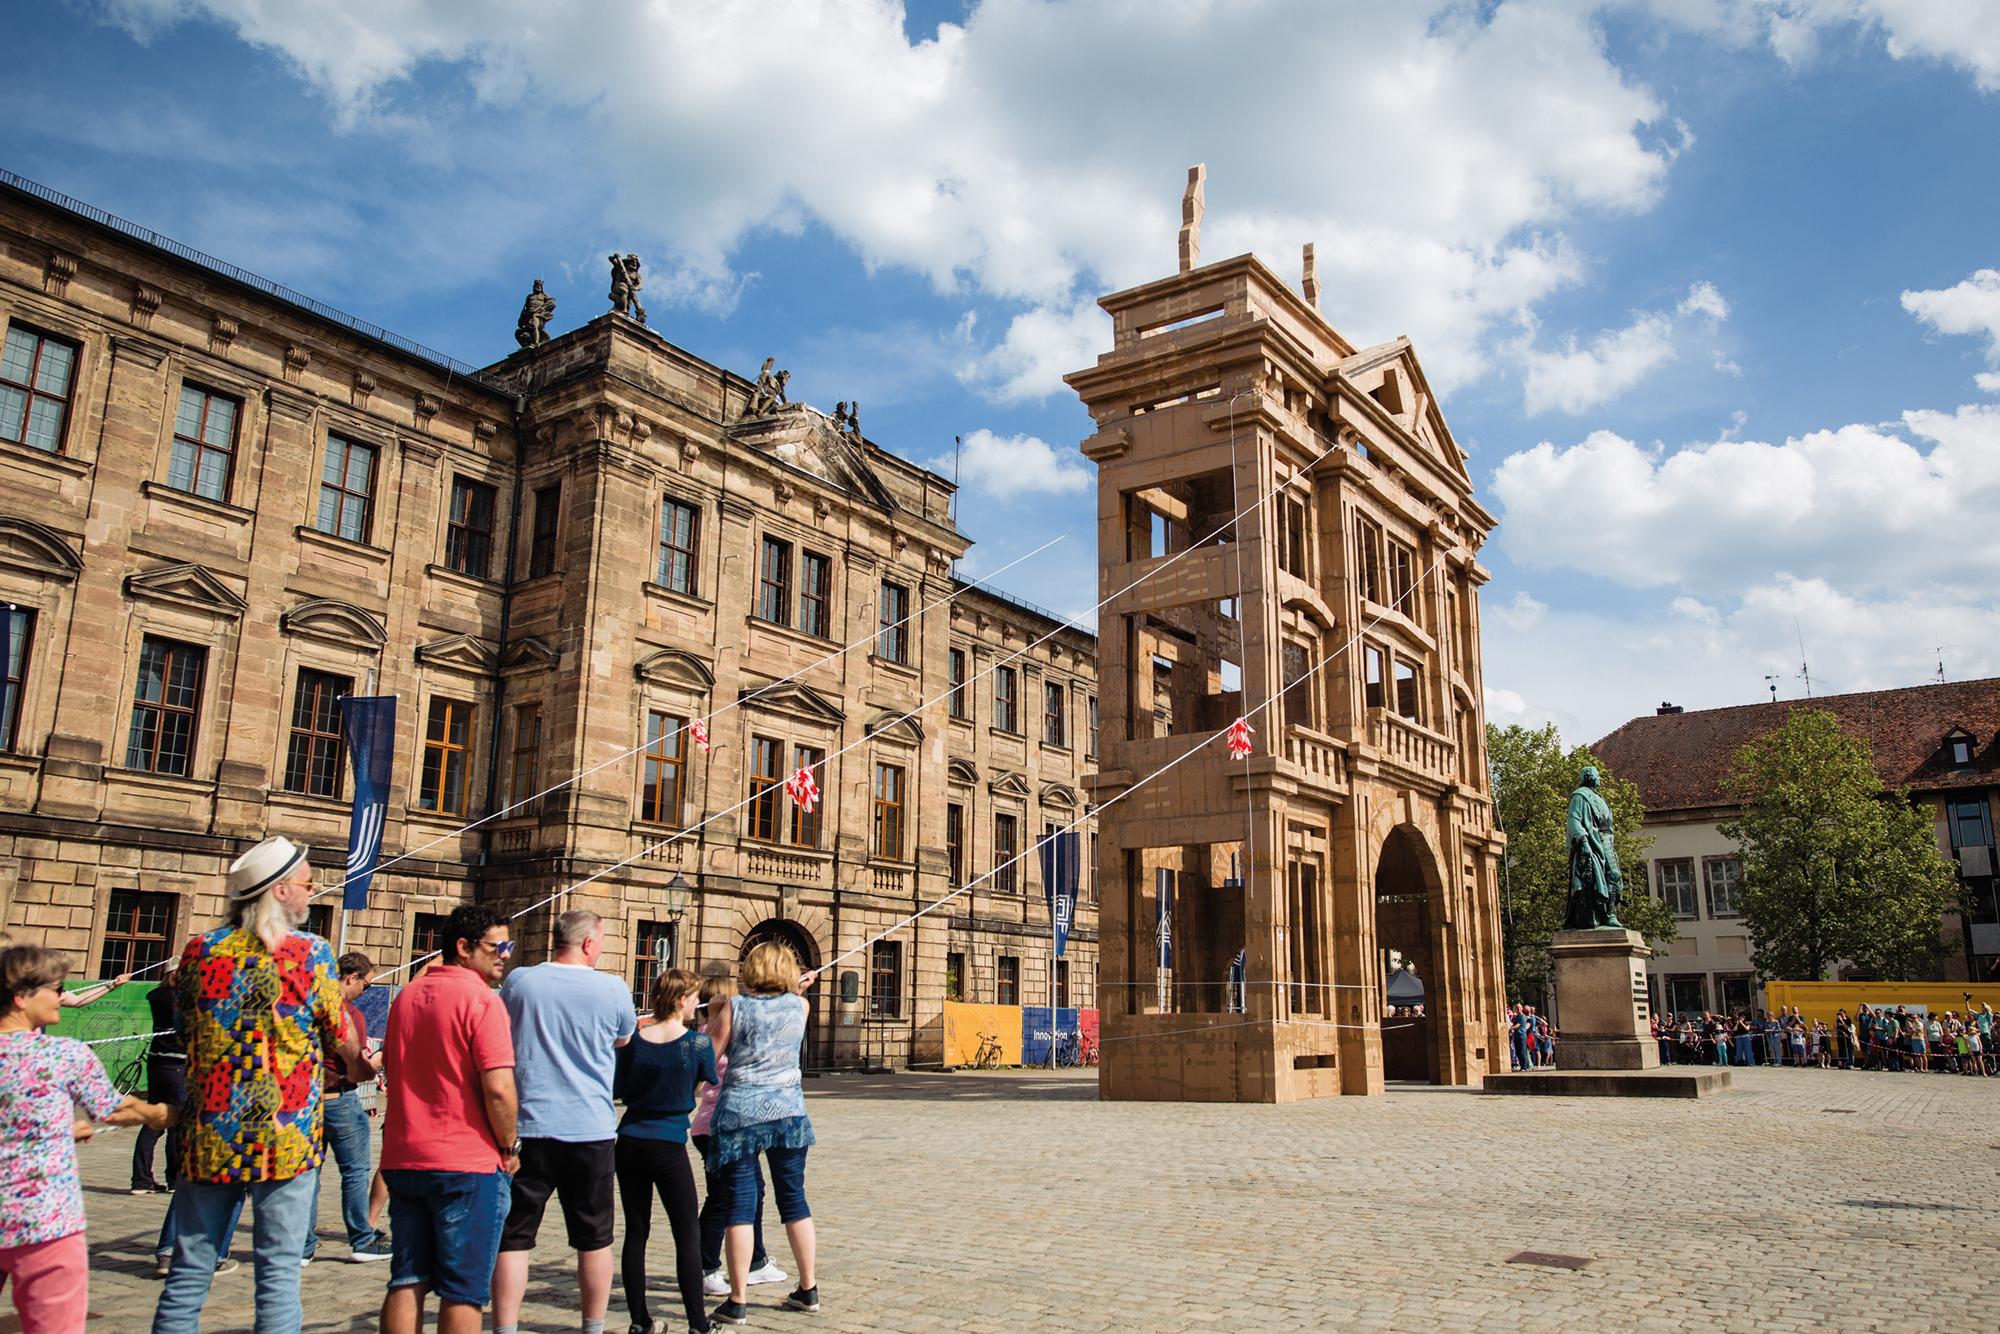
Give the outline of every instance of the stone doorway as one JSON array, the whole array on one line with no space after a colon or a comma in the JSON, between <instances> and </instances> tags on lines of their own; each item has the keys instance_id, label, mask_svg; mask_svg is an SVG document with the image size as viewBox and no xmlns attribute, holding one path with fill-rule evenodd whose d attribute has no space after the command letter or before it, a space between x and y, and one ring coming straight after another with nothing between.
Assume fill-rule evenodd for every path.
<instances>
[{"instance_id":1,"label":"stone doorway","mask_svg":"<svg viewBox=\"0 0 2000 1334\"><path fill-rule=\"evenodd\" d=\"M810 971L819 967L819 952L810 935L795 922L773 917L759 923L746 934L739 950L739 962L757 946L766 943L777 943L787 948L798 961L802 971ZM804 1049L801 1055L801 1067L810 1072L822 1068L826 1044L820 1025L821 997L830 982L823 977L807 994L808 1016Z\"/></svg>"},{"instance_id":2,"label":"stone doorway","mask_svg":"<svg viewBox=\"0 0 2000 1334\"><path fill-rule=\"evenodd\" d=\"M1435 898L1439 885L1432 857L1420 833L1406 824L1391 831L1378 857L1375 890L1376 940L1381 962L1383 1074L1385 1081L1441 1083L1444 1075L1436 982L1439 977ZM1393 1015L1385 989L1392 969L1407 966L1425 985L1423 1016Z\"/></svg>"}]
</instances>

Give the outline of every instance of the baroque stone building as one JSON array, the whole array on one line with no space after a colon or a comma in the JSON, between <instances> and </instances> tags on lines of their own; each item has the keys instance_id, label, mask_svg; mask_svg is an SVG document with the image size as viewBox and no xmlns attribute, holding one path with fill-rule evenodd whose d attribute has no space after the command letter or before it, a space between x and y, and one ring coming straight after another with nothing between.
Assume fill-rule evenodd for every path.
<instances>
[{"instance_id":1,"label":"baroque stone building","mask_svg":"<svg viewBox=\"0 0 2000 1334\"><path fill-rule=\"evenodd\" d=\"M1356 350L1319 315L1309 253L1304 299L1250 255L1197 268L1200 172L1191 178L1179 275L1103 298L1115 339L1093 368L1068 376L1098 427L1082 448L1098 467L1103 760L1092 786L1101 837L1102 1092L1108 1097L1262 1102L1380 1090L1386 1077L1464 1084L1507 1062L1499 934L1498 856L1484 752L1476 552L1491 526L1407 339ZM1384 972L1392 959L1412 964L1425 989L1426 1014L1385 1020ZM1243 716L1257 729L1249 757L1233 760L1217 734Z\"/></svg>"},{"instance_id":2,"label":"baroque stone building","mask_svg":"<svg viewBox=\"0 0 2000 1334\"><path fill-rule=\"evenodd\" d=\"M625 316L608 314L483 369L462 365L15 177L0 180L0 598L14 605L0 731L0 921L11 935L64 949L80 973L108 975L156 963L221 916L221 868L267 832L308 840L324 883L338 882L352 791L335 701L350 693L397 696L396 760L382 857L368 907L342 922L329 895L312 925L393 967L435 949L444 913L469 898L526 913L514 932L538 958L555 912L587 905L613 921L606 958L641 993L660 961L731 961L759 940L779 940L834 975L816 993L811 1056L820 1065L936 1060L944 997L1035 1002L1048 986L1048 918L1031 843L1045 828L1085 820L1084 771L1094 766L1095 640L1033 608L952 578L969 541L954 524L952 483L865 440L854 417L780 402ZM1087 892L1062 982L1079 999L1094 994L1095 915ZM867 950L863 941L1019 852L1024 861ZM811 764L824 797L809 815L783 794L784 776ZM711 749L693 746L683 724L705 717Z\"/></svg>"}]
</instances>

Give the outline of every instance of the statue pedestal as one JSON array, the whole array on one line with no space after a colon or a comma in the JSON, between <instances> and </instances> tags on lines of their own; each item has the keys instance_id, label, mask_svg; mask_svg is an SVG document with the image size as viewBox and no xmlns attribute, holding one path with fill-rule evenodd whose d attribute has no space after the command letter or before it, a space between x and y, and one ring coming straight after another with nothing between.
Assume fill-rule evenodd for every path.
<instances>
[{"instance_id":1,"label":"statue pedestal","mask_svg":"<svg viewBox=\"0 0 2000 1334\"><path fill-rule=\"evenodd\" d=\"M1555 1052L1559 1071L1627 1071L1656 1069L1659 1064L1657 1044L1650 1034L1645 964L1651 953L1639 932L1621 927L1556 932L1551 942L1559 1035Z\"/></svg>"}]
</instances>

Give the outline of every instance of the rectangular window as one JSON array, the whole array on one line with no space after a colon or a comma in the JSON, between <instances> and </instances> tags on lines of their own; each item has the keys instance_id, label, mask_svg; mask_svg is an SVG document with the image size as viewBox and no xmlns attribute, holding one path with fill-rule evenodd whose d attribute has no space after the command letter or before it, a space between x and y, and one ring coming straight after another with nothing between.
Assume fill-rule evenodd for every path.
<instances>
[{"instance_id":1,"label":"rectangular window","mask_svg":"<svg viewBox=\"0 0 2000 1334\"><path fill-rule=\"evenodd\" d=\"M1414 591L1416 565L1414 551L1402 542L1390 538L1387 543L1391 595L1397 610L1414 620L1418 615L1412 596Z\"/></svg>"},{"instance_id":2,"label":"rectangular window","mask_svg":"<svg viewBox=\"0 0 2000 1334\"><path fill-rule=\"evenodd\" d=\"M126 768L183 776L191 774L205 655L201 648L148 635L143 639L126 755Z\"/></svg>"},{"instance_id":3,"label":"rectangular window","mask_svg":"<svg viewBox=\"0 0 2000 1334\"><path fill-rule=\"evenodd\" d=\"M1947 803L1946 808L1950 846L1955 850L1968 847L1990 847L1993 843L1989 808L1986 799L1976 798L1967 800L1953 800Z\"/></svg>"},{"instance_id":4,"label":"rectangular window","mask_svg":"<svg viewBox=\"0 0 2000 1334\"><path fill-rule=\"evenodd\" d=\"M1707 1011L1706 976L1697 974L1671 977L1667 979L1667 993L1669 1012L1680 1017L1698 1017Z\"/></svg>"},{"instance_id":5,"label":"rectangular window","mask_svg":"<svg viewBox=\"0 0 2000 1334\"><path fill-rule=\"evenodd\" d=\"M561 485L539 488L534 495L533 523L529 557L528 578L539 578L555 572L560 518Z\"/></svg>"},{"instance_id":6,"label":"rectangular window","mask_svg":"<svg viewBox=\"0 0 2000 1334\"><path fill-rule=\"evenodd\" d=\"M0 353L0 440L54 453L62 451L71 400L78 346L20 325L10 326Z\"/></svg>"},{"instance_id":7,"label":"rectangular window","mask_svg":"<svg viewBox=\"0 0 2000 1334\"><path fill-rule=\"evenodd\" d=\"M418 913L413 916L408 963L415 966L418 961L434 954L447 956L449 962L456 963L455 951L448 951L446 937L449 927L449 914Z\"/></svg>"},{"instance_id":8,"label":"rectangular window","mask_svg":"<svg viewBox=\"0 0 2000 1334\"><path fill-rule=\"evenodd\" d=\"M873 796L873 853L876 857L891 860L902 860L904 853L904 788L905 772L902 767L879 763L875 765Z\"/></svg>"},{"instance_id":9,"label":"rectangular window","mask_svg":"<svg viewBox=\"0 0 2000 1334\"><path fill-rule=\"evenodd\" d=\"M1722 1013L1734 1015L1747 1012L1751 1009L1754 977L1748 974L1720 976L1716 979Z\"/></svg>"},{"instance_id":10,"label":"rectangular window","mask_svg":"<svg viewBox=\"0 0 2000 1334\"><path fill-rule=\"evenodd\" d=\"M453 477L447 533L446 566L456 572L480 579L489 577L496 491L493 486L462 477Z\"/></svg>"},{"instance_id":11,"label":"rectangular window","mask_svg":"<svg viewBox=\"0 0 2000 1334\"><path fill-rule=\"evenodd\" d=\"M1056 1005L1059 1010L1071 1007L1070 990L1070 965L1068 960L1057 960L1055 964L1056 974Z\"/></svg>"},{"instance_id":12,"label":"rectangular window","mask_svg":"<svg viewBox=\"0 0 2000 1334\"><path fill-rule=\"evenodd\" d=\"M994 727L1003 732L1017 733L1019 729L1017 710L1018 699L1017 690L1018 674L1014 667L997 667L994 673Z\"/></svg>"},{"instance_id":13,"label":"rectangular window","mask_svg":"<svg viewBox=\"0 0 2000 1334\"><path fill-rule=\"evenodd\" d=\"M684 718L649 709L647 716L640 818L651 823L678 825L682 819L685 746L684 741Z\"/></svg>"},{"instance_id":14,"label":"rectangular window","mask_svg":"<svg viewBox=\"0 0 2000 1334\"><path fill-rule=\"evenodd\" d=\"M656 583L678 593L693 596L697 594L699 511L692 505L668 496L662 501Z\"/></svg>"},{"instance_id":15,"label":"rectangular window","mask_svg":"<svg viewBox=\"0 0 2000 1334\"><path fill-rule=\"evenodd\" d=\"M334 919L334 906L330 901L308 904L307 919L304 928L306 932L331 941L336 929Z\"/></svg>"},{"instance_id":16,"label":"rectangular window","mask_svg":"<svg viewBox=\"0 0 2000 1334\"><path fill-rule=\"evenodd\" d=\"M513 815L534 814L541 789L540 754L542 739L542 707L539 703L518 705L514 711L514 726L509 799Z\"/></svg>"},{"instance_id":17,"label":"rectangular window","mask_svg":"<svg viewBox=\"0 0 2000 1334\"><path fill-rule=\"evenodd\" d=\"M1320 868L1316 860L1291 860L1288 865L1289 929L1287 933L1292 981L1291 992L1291 1009L1294 1014L1325 1014L1326 991L1323 986L1321 941L1323 912L1320 887Z\"/></svg>"},{"instance_id":18,"label":"rectangular window","mask_svg":"<svg viewBox=\"0 0 2000 1334\"><path fill-rule=\"evenodd\" d=\"M948 704L949 716L956 719L970 719L969 693L966 689L967 657L965 649L953 648L948 651Z\"/></svg>"},{"instance_id":19,"label":"rectangular window","mask_svg":"<svg viewBox=\"0 0 2000 1334\"><path fill-rule=\"evenodd\" d=\"M1418 723L1422 722L1420 677L1414 665L1398 657L1393 665L1397 713L1405 718Z\"/></svg>"},{"instance_id":20,"label":"rectangular window","mask_svg":"<svg viewBox=\"0 0 2000 1334\"><path fill-rule=\"evenodd\" d=\"M1382 553L1383 532L1379 525L1358 514L1355 519L1355 534L1354 573L1363 599L1380 604L1383 600Z\"/></svg>"},{"instance_id":21,"label":"rectangular window","mask_svg":"<svg viewBox=\"0 0 2000 1334\"><path fill-rule=\"evenodd\" d=\"M1097 865L1099 852L1098 833L1094 831L1089 835L1090 858L1087 868L1087 892L1088 902L1095 904L1098 900L1098 888Z\"/></svg>"},{"instance_id":22,"label":"rectangular window","mask_svg":"<svg viewBox=\"0 0 2000 1334\"><path fill-rule=\"evenodd\" d=\"M823 749L796 744L793 748L793 767L811 767L815 782L822 792L822 799L815 803L812 812L807 812L795 803L791 805L790 840L796 846L814 848L820 847L823 815L825 811L825 768L826 756Z\"/></svg>"},{"instance_id":23,"label":"rectangular window","mask_svg":"<svg viewBox=\"0 0 2000 1334\"><path fill-rule=\"evenodd\" d=\"M1372 709L1385 707L1384 667L1384 655L1382 649L1368 645L1364 650L1364 702L1366 707Z\"/></svg>"},{"instance_id":24,"label":"rectangular window","mask_svg":"<svg viewBox=\"0 0 2000 1334\"><path fill-rule=\"evenodd\" d=\"M747 809L747 836L755 840L777 842L779 832L778 805L782 789L783 743L771 738L753 736L751 742L751 759L749 777L749 803Z\"/></svg>"},{"instance_id":25,"label":"rectangular window","mask_svg":"<svg viewBox=\"0 0 2000 1334\"><path fill-rule=\"evenodd\" d=\"M1067 746L1067 736L1065 712L1066 696L1066 687L1060 683L1044 682L1044 743L1055 746Z\"/></svg>"},{"instance_id":26,"label":"rectangular window","mask_svg":"<svg viewBox=\"0 0 2000 1334\"><path fill-rule=\"evenodd\" d=\"M899 1017L901 1013L901 943L893 940L878 940L873 943L871 950L870 973L869 1012L871 1018L890 1019Z\"/></svg>"},{"instance_id":27,"label":"rectangular window","mask_svg":"<svg viewBox=\"0 0 2000 1334\"><path fill-rule=\"evenodd\" d=\"M229 499L240 407L238 401L190 384L182 383L170 451L168 483L172 488L222 502Z\"/></svg>"},{"instance_id":28,"label":"rectangular window","mask_svg":"<svg viewBox=\"0 0 2000 1334\"><path fill-rule=\"evenodd\" d=\"M634 930L632 985L633 1004L642 1016L651 1016L653 986L663 968L676 966L677 960L677 925L670 921L640 920Z\"/></svg>"},{"instance_id":29,"label":"rectangular window","mask_svg":"<svg viewBox=\"0 0 2000 1334\"><path fill-rule=\"evenodd\" d=\"M418 810L449 815L465 815L469 800L469 770L475 707L470 703L434 697L429 704L428 722L422 759Z\"/></svg>"},{"instance_id":30,"label":"rectangular window","mask_svg":"<svg viewBox=\"0 0 2000 1334\"><path fill-rule=\"evenodd\" d=\"M953 802L947 806L947 821L945 834L949 888L956 889L964 884L964 846L965 808L962 804Z\"/></svg>"},{"instance_id":31,"label":"rectangular window","mask_svg":"<svg viewBox=\"0 0 2000 1334\"><path fill-rule=\"evenodd\" d=\"M997 973L996 1002L1003 1005L1018 1005L1020 1001L1020 961L1017 957L1004 955L997 958Z\"/></svg>"},{"instance_id":32,"label":"rectangular window","mask_svg":"<svg viewBox=\"0 0 2000 1334\"><path fill-rule=\"evenodd\" d=\"M352 678L301 668L296 685L284 785L286 791L337 799L342 789L343 741L339 698L352 693Z\"/></svg>"},{"instance_id":33,"label":"rectangular window","mask_svg":"<svg viewBox=\"0 0 2000 1334\"><path fill-rule=\"evenodd\" d=\"M1163 738L1173 735L1175 727L1173 691L1172 686L1173 663L1166 658L1155 656L1152 660L1152 706L1151 710L1155 738Z\"/></svg>"},{"instance_id":34,"label":"rectangular window","mask_svg":"<svg viewBox=\"0 0 2000 1334\"><path fill-rule=\"evenodd\" d=\"M947 953L945 971L945 999L953 1001L964 1001L966 997L966 965L964 952L953 951Z\"/></svg>"},{"instance_id":35,"label":"rectangular window","mask_svg":"<svg viewBox=\"0 0 2000 1334\"><path fill-rule=\"evenodd\" d=\"M831 597L831 557L805 550L802 554L801 580L799 604L799 628L805 633L822 639L831 637L830 601Z\"/></svg>"},{"instance_id":36,"label":"rectangular window","mask_svg":"<svg viewBox=\"0 0 2000 1334\"><path fill-rule=\"evenodd\" d=\"M1098 699L1093 695L1087 698L1087 757L1094 758L1098 755L1099 733L1099 722Z\"/></svg>"},{"instance_id":37,"label":"rectangular window","mask_svg":"<svg viewBox=\"0 0 2000 1334\"><path fill-rule=\"evenodd\" d=\"M1703 859L1709 912L1711 917L1724 917L1741 915L1742 863L1738 857L1713 857Z\"/></svg>"},{"instance_id":38,"label":"rectangular window","mask_svg":"<svg viewBox=\"0 0 2000 1334\"><path fill-rule=\"evenodd\" d=\"M169 958L176 894L117 889L110 894L98 976L106 979L157 967Z\"/></svg>"},{"instance_id":39,"label":"rectangular window","mask_svg":"<svg viewBox=\"0 0 2000 1334\"><path fill-rule=\"evenodd\" d=\"M789 625L791 593L791 543L767 535L762 541L759 574L759 591L756 614L760 619L780 625Z\"/></svg>"},{"instance_id":40,"label":"rectangular window","mask_svg":"<svg viewBox=\"0 0 2000 1334\"><path fill-rule=\"evenodd\" d=\"M9 629L7 659L4 665L4 687L0 687L0 749L14 751L19 749L19 735L25 680L25 665L28 659L35 622L35 613L20 609L9 609L4 612L9 618Z\"/></svg>"},{"instance_id":41,"label":"rectangular window","mask_svg":"<svg viewBox=\"0 0 2000 1334\"><path fill-rule=\"evenodd\" d=\"M369 542L372 526L372 502L376 481L378 450L375 446L328 435L316 521L317 531L357 542Z\"/></svg>"},{"instance_id":42,"label":"rectangular window","mask_svg":"<svg viewBox=\"0 0 2000 1334\"><path fill-rule=\"evenodd\" d=\"M1281 554L1281 565L1285 572L1302 579L1310 579L1310 568L1308 556L1309 504L1305 498L1289 494L1284 498Z\"/></svg>"},{"instance_id":43,"label":"rectangular window","mask_svg":"<svg viewBox=\"0 0 2000 1334\"><path fill-rule=\"evenodd\" d=\"M909 590L900 585L885 581L880 586L877 654L887 661L902 664L908 663L909 627Z\"/></svg>"},{"instance_id":44,"label":"rectangular window","mask_svg":"<svg viewBox=\"0 0 2000 1334\"><path fill-rule=\"evenodd\" d=\"M1311 729L1317 727L1312 671L1313 651L1305 645L1287 641L1281 644L1281 670L1283 682L1282 719L1286 725Z\"/></svg>"},{"instance_id":45,"label":"rectangular window","mask_svg":"<svg viewBox=\"0 0 2000 1334\"><path fill-rule=\"evenodd\" d=\"M1699 914L1693 859L1663 859L1655 862L1660 900L1678 918L1695 919Z\"/></svg>"},{"instance_id":46,"label":"rectangular window","mask_svg":"<svg viewBox=\"0 0 2000 1334\"><path fill-rule=\"evenodd\" d=\"M1012 814L996 813L994 817L993 888L997 893L1017 893L1019 886L1018 860L1018 817Z\"/></svg>"}]
</instances>

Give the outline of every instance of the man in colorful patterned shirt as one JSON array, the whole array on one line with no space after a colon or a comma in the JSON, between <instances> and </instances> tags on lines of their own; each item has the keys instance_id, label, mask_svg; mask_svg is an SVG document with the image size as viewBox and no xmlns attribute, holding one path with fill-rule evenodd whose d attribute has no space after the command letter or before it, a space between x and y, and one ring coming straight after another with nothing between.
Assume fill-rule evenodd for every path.
<instances>
[{"instance_id":1,"label":"man in colorful patterned shirt","mask_svg":"<svg viewBox=\"0 0 2000 1334\"><path fill-rule=\"evenodd\" d=\"M360 1079L368 1074L346 1020L331 947L324 939L301 931L313 885L304 847L272 836L233 863L228 872L230 923L191 940L182 955L177 978L182 1032L188 1051L182 1180L171 1205L176 1235L171 1265L153 1323L154 1334L196 1334L218 1257L246 1194L255 1209L256 1334L296 1331L301 1326L300 1266L322 1155L322 1043Z\"/></svg>"}]
</instances>

